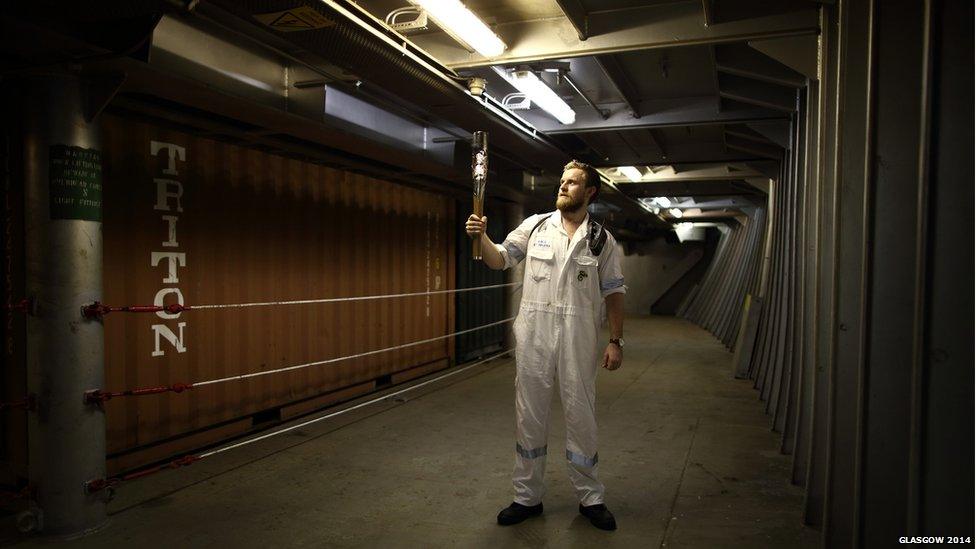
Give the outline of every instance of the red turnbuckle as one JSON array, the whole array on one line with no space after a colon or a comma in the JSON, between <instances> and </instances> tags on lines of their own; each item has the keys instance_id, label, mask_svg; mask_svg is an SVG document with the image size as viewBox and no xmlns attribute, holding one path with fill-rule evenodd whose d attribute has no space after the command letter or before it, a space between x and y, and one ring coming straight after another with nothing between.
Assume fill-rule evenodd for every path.
<instances>
[{"instance_id":1,"label":"red turnbuckle","mask_svg":"<svg viewBox=\"0 0 976 549\"><path fill-rule=\"evenodd\" d=\"M82 314L84 318L93 319L98 319L111 312L111 308L97 301L93 303L82 307Z\"/></svg>"},{"instance_id":2,"label":"red turnbuckle","mask_svg":"<svg viewBox=\"0 0 976 549\"><path fill-rule=\"evenodd\" d=\"M90 480L85 483L85 488L88 493L94 493L109 488L114 488L120 483L137 479L152 475L165 469L175 469L191 465L203 458L196 455L187 455L182 457L175 459L167 463L124 475L120 477L114 477L106 479L94 479Z\"/></svg>"},{"instance_id":3,"label":"red turnbuckle","mask_svg":"<svg viewBox=\"0 0 976 549\"><path fill-rule=\"evenodd\" d=\"M34 309L33 304L34 306L33 298L25 298L13 303L5 304L4 308L9 311L20 312L33 315Z\"/></svg>"},{"instance_id":4,"label":"red turnbuckle","mask_svg":"<svg viewBox=\"0 0 976 549\"><path fill-rule=\"evenodd\" d=\"M125 475L120 479L123 481L129 481L151 475L165 469L176 469L191 465L202 458L196 455L187 455L175 459L167 463L150 468Z\"/></svg>"},{"instance_id":5,"label":"red turnbuckle","mask_svg":"<svg viewBox=\"0 0 976 549\"><path fill-rule=\"evenodd\" d=\"M93 479L85 482L84 486L86 493L92 494L109 488L113 488L121 481L116 478L110 478L108 479Z\"/></svg>"},{"instance_id":6,"label":"red turnbuckle","mask_svg":"<svg viewBox=\"0 0 976 549\"><path fill-rule=\"evenodd\" d=\"M172 314L178 314L192 308L186 305L182 305L177 303L161 306L136 305L132 306L114 307L106 305L97 301L82 308L82 314L85 318L94 319L99 319L112 312L149 313L165 312Z\"/></svg>"},{"instance_id":7,"label":"red turnbuckle","mask_svg":"<svg viewBox=\"0 0 976 549\"><path fill-rule=\"evenodd\" d=\"M181 393L193 388L193 384L179 383L168 385L140 388L117 392L105 391L98 389L88 391L84 393L84 402L87 404L100 404L111 399L116 397L135 396L140 396L164 393L169 392Z\"/></svg>"},{"instance_id":8,"label":"red turnbuckle","mask_svg":"<svg viewBox=\"0 0 976 549\"><path fill-rule=\"evenodd\" d=\"M33 485L29 484L16 491L6 491L0 492L0 504L5 505L21 499L33 499L35 490Z\"/></svg>"},{"instance_id":9,"label":"red turnbuckle","mask_svg":"<svg viewBox=\"0 0 976 549\"><path fill-rule=\"evenodd\" d=\"M172 469L188 466L202 459L200 456L194 455L187 455L180 458L174 460L170 463L168 467Z\"/></svg>"},{"instance_id":10,"label":"red turnbuckle","mask_svg":"<svg viewBox=\"0 0 976 549\"><path fill-rule=\"evenodd\" d=\"M23 409L27 411L32 411L36 409L36 399L35 395L31 394L24 398L16 401L4 402L0 402L0 411L15 409Z\"/></svg>"}]
</instances>

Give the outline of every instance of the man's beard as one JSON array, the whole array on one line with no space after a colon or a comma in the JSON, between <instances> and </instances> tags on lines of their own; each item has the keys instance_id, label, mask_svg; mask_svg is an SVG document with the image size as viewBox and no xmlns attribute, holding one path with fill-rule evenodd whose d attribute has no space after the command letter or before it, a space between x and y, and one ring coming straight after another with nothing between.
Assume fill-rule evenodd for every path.
<instances>
[{"instance_id":1,"label":"man's beard","mask_svg":"<svg viewBox=\"0 0 976 549\"><path fill-rule=\"evenodd\" d=\"M556 207L560 212L575 212L580 210L584 205L584 200L581 198L574 198L569 195L564 195L562 196L557 196Z\"/></svg>"}]
</instances>

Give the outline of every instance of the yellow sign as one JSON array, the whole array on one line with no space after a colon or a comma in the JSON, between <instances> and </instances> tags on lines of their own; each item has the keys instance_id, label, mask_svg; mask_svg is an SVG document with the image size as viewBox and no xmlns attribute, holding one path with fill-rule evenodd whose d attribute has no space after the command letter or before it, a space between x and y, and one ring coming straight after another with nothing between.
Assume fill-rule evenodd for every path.
<instances>
[{"instance_id":1,"label":"yellow sign","mask_svg":"<svg viewBox=\"0 0 976 549\"><path fill-rule=\"evenodd\" d=\"M289 32L313 30L333 26L335 23L308 5L287 10L266 14L254 15L255 19L277 31Z\"/></svg>"}]
</instances>

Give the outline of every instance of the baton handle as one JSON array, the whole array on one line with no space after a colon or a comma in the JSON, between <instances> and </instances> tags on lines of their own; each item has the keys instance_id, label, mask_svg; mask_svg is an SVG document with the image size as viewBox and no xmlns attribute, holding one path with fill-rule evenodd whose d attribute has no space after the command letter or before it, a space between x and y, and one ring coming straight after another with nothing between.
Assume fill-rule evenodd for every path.
<instances>
[{"instance_id":1,"label":"baton handle","mask_svg":"<svg viewBox=\"0 0 976 549\"><path fill-rule=\"evenodd\" d=\"M482 235L480 233L472 239L472 258L475 260L482 260ZM473 201L473 213L480 219L483 215L483 201L475 197Z\"/></svg>"}]
</instances>

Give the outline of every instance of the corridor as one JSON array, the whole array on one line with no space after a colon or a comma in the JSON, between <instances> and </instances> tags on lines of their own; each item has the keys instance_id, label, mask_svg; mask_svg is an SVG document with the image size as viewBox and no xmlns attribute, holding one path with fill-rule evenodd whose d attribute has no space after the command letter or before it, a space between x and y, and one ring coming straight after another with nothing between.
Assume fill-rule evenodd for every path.
<instances>
[{"instance_id":1,"label":"corridor","mask_svg":"<svg viewBox=\"0 0 976 549\"><path fill-rule=\"evenodd\" d=\"M622 369L599 372L597 402L601 441L601 474L607 487L608 505L617 515L619 530L610 534L593 529L576 511L576 502L557 451L549 454L545 515L508 528L495 525L495 513L511 500L510 479L514 430L513 387L514 361L502 358L394 398L180 469L122 485L109 507L110 521L103 531L66 545L84 547L265 547L271 545L286 547L815 547L818 533L801 523L802 489L789 484L790 457L778 453L779 435L771 431L751 381L731 379L731 353L700 327L673 317L628 317L626 324L629 337ZM560 405L554 402L550 445L560 449L563 436ZM15 547L44 545L36 539L23 541Z\"/></svg>"}]
</instances>

